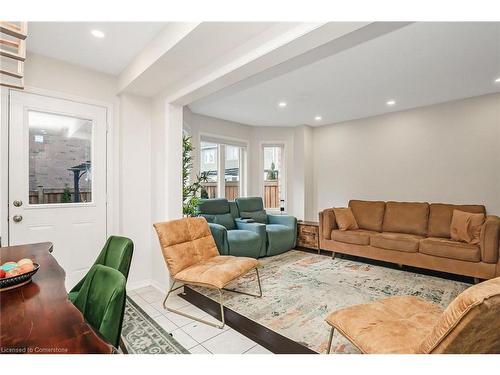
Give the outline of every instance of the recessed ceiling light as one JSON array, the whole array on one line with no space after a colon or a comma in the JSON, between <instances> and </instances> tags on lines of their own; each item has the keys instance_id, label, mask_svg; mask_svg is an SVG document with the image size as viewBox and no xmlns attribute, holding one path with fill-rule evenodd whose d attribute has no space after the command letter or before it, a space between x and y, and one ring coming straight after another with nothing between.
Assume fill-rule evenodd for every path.
<instances>
[{"instance_id":1,"label":"recessed ceiling light","mask_svg":"<svg viewBox=\"0 0 500 375\"><path fill-rule=\"evenodd\" d=\"M278 103L278 106L281 108L283 108L287 106L287 103L283 101L282 101Z\"/></svg>"},{"instance_id":2,"label":"recessed ceiling light","mask_svg":"<svg viewBox=\"0 0 500 375\"><path fill-rule=\"evenodd\" d=\"M93 29L95 30L91 30L91 33L94 37L99 38L104 38L105 36L104 32L100 31L101 30L97 30Z\"/></svg>"},{"instance_id":3,"label":"recessed ceiling light","mask_svg":"<svg viewBox=\"0 0 500 375\"><path fill-rule=\"evenodd\" d=\"M318 116L320 115L316 116L315 115L314 120L319 121L323 120L322 119L322 116Z\"/></svg>"},{"instance_id":4,"label":"recessed ceiling light","mask_svg":"<svg viewBox=\"0 0 500 375\"><path fill-rule=\"evenodd\" d=\"M385 103L389 106L392 106L396 104L396 101L392 99L390 100L389 100Z\"/></svg>"},{"instance_id":5,"label":"recessed ceiling light","mask_svg":"<svg viewBox=\"0 0 500 375\"><path fill-rule=\"evenodd\" d=\"M496 78L494 82L496 83L500 83L500 77Z\"/></svg>"}]
</instances>

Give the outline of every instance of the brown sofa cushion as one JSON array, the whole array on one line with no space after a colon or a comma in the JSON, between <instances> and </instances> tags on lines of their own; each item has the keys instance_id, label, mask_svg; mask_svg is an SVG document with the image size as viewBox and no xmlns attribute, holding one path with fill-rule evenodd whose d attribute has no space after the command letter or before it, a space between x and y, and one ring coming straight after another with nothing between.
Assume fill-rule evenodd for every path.
<instances>
[{"instance_id":1,"label":"brown sofa cushion","mask_svg":"<svg viewBox=\"0 0 500 375\"><path fill-rule=\"evenodd\" d=\"M347 230L355 230L359 229L358 225L354 216L353 215L351 208L333 208L337 224L340 230L344 231Z\"/></svg>"},{"instance_id":2,"label":"brown sofa cushion","mask_svg":"<svg viewBox=\"0 0 500 375\"><path fill-rule=\"evenodd\" d=\"M333 240L345 243L361 245L370 245L370 235L378 233L373 231L359 230L350 230L346 231L336 230L332 230L331 237Z\"/></svg>"},{"instance_id":3,"label":"brown sofa cushion","mask_svg":"<svg viewBox=\"0 0 500 375\"><path fill-rule=\"evenodd\" d=\"M371 236L370 245L376 247L385 249L402 251L407 252L417 252L419 247L419 241L425 237L410 234L394 233L382 233Z\"/></svg>"},{"instance_id":4,"label":"brown sofa cushion","mask_svg":"<svg viewBox=\"0 0 500 375\"><path fill-rule=\"evenodd\" d=\"M383 223L383 231L421 235L425 236L427 232L429 204L425 202L421 203L417 202L387 202L385 212Z\"/></svg>"},{"instance_id":5,"label":"brown sofa cushion","mask_svg":"<svg viewBox=\"0 0 500 375\"><path fill-rule=\"evenodd\" d=\"M427 238L420 241L419 252L426 254L445 258L461 260L473 262L479 262L481 259L479 246L464 243L448 239L438 238Z\"/></svg>"},{"instance_id":6,"label":"brown sofa cushion","mask_svg":"<svg viewBox=\"0 0 500 375\"><path fill-rule=\"evenodd\" d=\"M462 241L471 244L479 244L480 238L481 228L483 224L485 219L485 215L481 213L477 214L470 213L458 210L454 210L451 223L450 228L451 239L457 241Z\"/></svg>"},{"instance_id":7,"label":"brown sofa cushion","mask_svg":"<svg viewBox=\"0 0 500 375\"><path fill-rule=\"evenodd\" d=\"M486 213L485 207L482 205L459 205L436 203L432 203L430 206L428 232L428 237L436 237L451 238L450 229L453 212L454 209L472 213Z\"/></svg>"},{"instance_id":8,"label":"brown sofa cushion","mask_svg":"<svg viewBox=\"0 0 500 375\"><path fill-rule=\"evenodd\" d=\"M352 210L355 218L360 229L375 231L381 232L384 215L385 207L385 202L381 201L372 201L354 200L350 200L348 205Z\"/></svg>"}]
</instances>

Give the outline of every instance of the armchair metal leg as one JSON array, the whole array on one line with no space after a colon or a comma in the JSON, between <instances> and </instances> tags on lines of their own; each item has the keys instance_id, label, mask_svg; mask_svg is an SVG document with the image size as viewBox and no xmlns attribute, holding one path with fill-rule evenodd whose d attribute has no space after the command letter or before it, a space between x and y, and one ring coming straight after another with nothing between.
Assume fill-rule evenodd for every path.
<instances>
[{"instance_id":1,"label":"armchair metal leg","mask_svg":"<svg viewBox=\"0 0 500 375\"><path fill-rule=\"evenodd\" d=\"M171 293L172 292L184 286L183 284L175 288L174 289L175 281L173 281L171 286L163 302L163 306L166 310L188 318L220 329L224 328L225 324L225 320L223 302L222 291L221 289L217 289L219 293L219 301L221 312L222 324L213 323L185 313L181 311L166 307L166 302Z\"/></svg>"},{"instance_id":2,"label":"armchair metal leg","mask_svg":"<svg viewBox=\"0 0 500 375\"><path fill-rule=\"evenodd\" d=\"M332 259L335 259L335 254L336 256L335 252L332 251Z\"/></svg>"},{"instance_id":3,"label":"armchair metal leg","mask_svg":"<svg viewBox=\"0 0 500 375\"><path fill-rule=\"evenodd\" d=\"M329 338L328 346L327 350L327 354L330 354L333 337L334 331L335 330L333 326L331 329L331 330Z\"/></svg>"},{"instance_id":4,"label":"armchair metal leg","mask_svg":"<svg viewBox=\"0 0 500 375\"><path fill-rule=\"evenodd\" d=\"M260 279L260 276L257 268L255 268L259 290L259 294L253 294L246 292L241 291L232 289L229 289L223 288L223 290L232 292L246 295L254 297L261 298L262 296L262 291Z\"/></svg>"},{"instance_id":5,"label":"armchair metal leg","mask_svg":"<svg viewBox=\"0 0 500 375\"><path fill-rule=\"evenodd\" d=\"M176 282L177 281L173 280L170 288L163 302L163 306L166 310L177 314L200 322L220 329L224 328L225 324L225 318L224 311L222 290L238 293L260 298L262 295L262 289L260 280L260 276L257 268L255 268L259 290L259 294L257 295L251 294L246 292L230 289L217 289L219 293L219 300L221 316L221 324L213 323L193 316L185 313L181 311L169 308L166 305L167 300L171 293L176 290L184 286L184 284L174 288Z\"/></svg>"}]
</instances>

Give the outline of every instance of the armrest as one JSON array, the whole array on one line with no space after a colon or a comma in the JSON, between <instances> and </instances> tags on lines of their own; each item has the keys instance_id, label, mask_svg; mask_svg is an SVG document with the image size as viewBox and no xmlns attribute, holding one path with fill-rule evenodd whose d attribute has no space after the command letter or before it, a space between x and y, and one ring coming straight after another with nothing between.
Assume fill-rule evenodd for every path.
<instances>
[{"instance_id":1,"label":"armrest","mask_svg":"<svg viewBox=\"0 0 500 375\"><path fill-rule=\"evenodd\" d=\"M227 229L223 226L219 224L212 223L208 223L210 230L215 242L220 254L223 255L227 255L228 253L227 238Z\"/></svg>"},{"instance_id":2,"label":"armrest","mask_svg":"<svg viewBox=\"0 0 500 375\"><path fill-rule=\"evenodd\" d=\"M272 215L268 214L267 216L269 225L270 224L279 224L284 225L293 229L296 229L297 225L297 221L296 217L292 216L284 215Z\"/></svg>"},{"instance_id":3,"label":"armrest","mask_svg":"<svg viewBox=\"0 0 500 375\"><path fill-rule=\"evenodd\" d=\"M329 208L324 210L320 212L319 224L320 228L320 235L325 239L331 240L331 231L338 228L336 221L334 212L332 208Z\"/></svg>"},{"instance_id":4,"label":"armrest","mask_svg":"<svg viewBox=\"0 0 500 375\"><path fill-rule=\"evenodd\" d=\"M235 221L239 222L248 223L254 223L255 221L254 219L246 218L235 218Z\"/></svg>"},{"instance_id":5,"label":"armrest","mask_svg":"<svg viewBox=\"0 0 500 375\"><path fill-rule=\"evenodd\" d=\"M254 232L258 234L264 239L266 238L266 228L265 224L252 222L247 222L235 220L236 225L237 229L242 230L246 230Z\"/></svg>"},{"instance_id":6,"label":"armrest","mask_svg":"<svg viewBox=\"0 0 500 375\"><path fill-rule=\"evenodd\" d=\"M480 240L481 256L482 261L488 263L496 263L499 261L499 257L500 225L500 217L496 216L492 216L488 215L486 219L481 230Z\"/></svg>"}]
</instances>

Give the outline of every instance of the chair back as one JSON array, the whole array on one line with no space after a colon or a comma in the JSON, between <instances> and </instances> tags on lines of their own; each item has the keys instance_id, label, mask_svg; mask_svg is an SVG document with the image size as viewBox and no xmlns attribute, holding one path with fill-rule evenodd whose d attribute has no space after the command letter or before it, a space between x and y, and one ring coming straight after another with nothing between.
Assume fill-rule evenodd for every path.
<instances>
[{"instance_id":1,"label":"chair back","mask_svg":"<svg viewBox=\"0 0 500 375\"><path fill-rule=\"evenodd\" d=\"M119 271L123 274L127 280L129 272L130 269L134 246L132 240L125 237L115 236L110 236L104 246L94 263L94 266L98 264L110 267ZM84 278L77 283L71 290L69 294L70 300L74 302L74 299L82 287L88 275L87 273Z\"/></svg>"},{"instance_id":2,"label":"chair back","mask_svg":"<svg viewBox=\"0 0 500 375\"><path fill-rule=\"evenodd\" d=\"M117 348L119 345L124 313L126 297L126 281L125 277L121 272L109 267L97 264L92 267L87 276L79 292L74 304L82 313L85 319L95 330L99 332L104 339Z\"/></svg>"},{"instance_id":3,"label":"chair back","mask_svg":"<svg viewBox=\"0 0 500 375\"><path fill-rule=\"evenodd\" d=\"M233 202L228 202L228 200L223 198L217 198L215 199L201 199L199 202L197 207L199 215L203 217L210 223L219 224L223 226L228 230L232 230L236 229L236 225L234 219L239 216L235 210L236 207Z\"/></svg>"},{"instance_id":4,"label":"chair back","mask_svg":"<svg viewBox=\"0 0 500 375\"><path fill-rule=\"evenodd\" d=\"M257 222L267 224L268 220L266 210L265 212L263 201L261 197L242 197L235 199L241 218L248 219L252 219Z\"/></svg>"},{"instance_id":5,"label":"chair back","mask_svg":"<svg viewBox=\"0 0 500 375\"><path fill-rule=\"evenodd\" d=\"M127 279L130 269L134 246L132 240L125 237L115 236L110 236L107 241L103 249L96 260L95 264L100 264L119 270Z\"/></svg>"},{"instance_id":6,"label":"chair back","mask_svg":"<svg viewBox=\"0 0 500 375\"><path fill-rule=\"evenodd\" d=\"M446 309L431 333L420 346L420 352L425 353L469 353L473 354L486 353L500 353L500 276L473 286L461 293Z\"/></svg>"},{"instance_id":7,"label":"chair back","mask_svg":"<svg viewBox=\"0 0 500 375\"><path fill-rule=\"evenodd\" d=\"M157 233L167 267L172 277L182 270L203 260L219 255L218 251L207 222L205 218L201 217L194 218L190 217L172 221L153 224Z\"/></svg>"}]
</instances>

